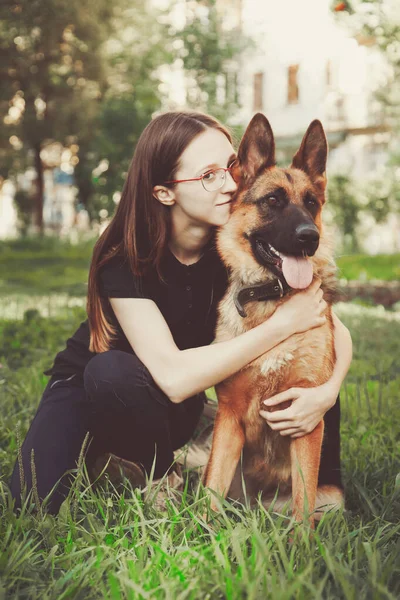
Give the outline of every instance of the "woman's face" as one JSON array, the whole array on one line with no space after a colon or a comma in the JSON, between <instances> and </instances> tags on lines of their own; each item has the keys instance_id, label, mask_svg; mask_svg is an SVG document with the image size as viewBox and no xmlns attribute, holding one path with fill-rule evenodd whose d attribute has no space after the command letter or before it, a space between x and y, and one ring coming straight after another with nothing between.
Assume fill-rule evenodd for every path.
<instances>
[{"instance_id":1,"label":"woman's face","mask_svg":"<svg viewBox=\"0 0 400 600\"><path fill-rule=\"evenodd\" d=\"M158 191L157 196L160 201L171 205L172 218L184 219L191 225L201 225L220 226L228 223L231 207L230 202L237 187L230 173L226 171L226 177L222 187L214 191L207 191L203 186L201 180L177 183L173 190L160 186L154 187L154 192ZM175 180L188 179L198 177L212 169L220 167L228 167L237 156L231 144L224 134L218 130L209 128L194 138L181 155L179 168L174 177Z\"/></svg>"}]
</instances>

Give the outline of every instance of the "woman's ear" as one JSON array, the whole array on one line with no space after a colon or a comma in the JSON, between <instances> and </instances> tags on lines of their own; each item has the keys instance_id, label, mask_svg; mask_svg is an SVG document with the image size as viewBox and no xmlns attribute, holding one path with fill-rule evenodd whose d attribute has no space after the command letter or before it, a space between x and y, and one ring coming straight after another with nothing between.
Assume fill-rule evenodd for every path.
<instances>
[{"instance_id":1,"label":"woman's ear","mask_svg":"<svg viewBox=\"0 0 400 600\"><path fill-rule=\"evenodd\" d=\"M153 194L154 198L161 202L163 204L168 206L172 206L175 202L175 195L173 191L165 186L158 185L153 188Z\"/></svg>"}]
</instances>

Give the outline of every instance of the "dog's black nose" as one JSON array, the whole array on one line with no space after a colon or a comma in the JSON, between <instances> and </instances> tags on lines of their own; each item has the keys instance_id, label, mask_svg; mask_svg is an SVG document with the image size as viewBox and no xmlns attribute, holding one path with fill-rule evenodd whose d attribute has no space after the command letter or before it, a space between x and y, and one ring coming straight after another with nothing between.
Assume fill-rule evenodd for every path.
<instances>
[{"instance_id":1,"label":"dog's black nose","mask_svg":"<svg viewBox=\"0 0 400 600\"><path fill-rule=\"evenodd\" d=\"M309 244L313 245L319 242L319 233L318 229L314 226L309 224L301 224L296 227L295 233L297 240L301 243L305 245Z\"/></svg>"}]
</instances>

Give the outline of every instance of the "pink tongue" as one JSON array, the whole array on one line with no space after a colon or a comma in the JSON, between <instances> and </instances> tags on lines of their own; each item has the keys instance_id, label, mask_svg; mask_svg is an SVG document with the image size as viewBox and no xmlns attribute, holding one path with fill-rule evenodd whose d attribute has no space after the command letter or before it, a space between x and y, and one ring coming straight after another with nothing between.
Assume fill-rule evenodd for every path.
<instances>
[{"instance_id":1,"label":"pink tongue","mask_svg":"<svg viewBox=\"0 0 400 600\"><path fill-rule=\"evenodd\" d=\"M311 284L313 276L313 267L311 262L307 258L290 256L286 256L281 253L283 274L289 286L296 289L303 289L307 287Z\"/></svg>"}]
</instances>

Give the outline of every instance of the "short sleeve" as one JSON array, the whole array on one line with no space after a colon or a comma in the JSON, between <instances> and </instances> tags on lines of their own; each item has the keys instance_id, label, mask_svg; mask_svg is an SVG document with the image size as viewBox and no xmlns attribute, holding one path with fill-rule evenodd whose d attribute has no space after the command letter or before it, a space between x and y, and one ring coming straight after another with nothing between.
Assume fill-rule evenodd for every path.
<instances>
[{"instance_id":1,"label":"short sleeve","mask_svg":"<svg viewBox=\"0 0 400 600\"><path fill-rule=\"evenodd\" d=\"M130 269L128 261L119 257L114 257L102 267L99 272L99 276L100 296L107 298L111 297L120 298L144 298L148 297L143 290L143 283L140 277L135 276Z\"/></svg>"}]
</instances>

